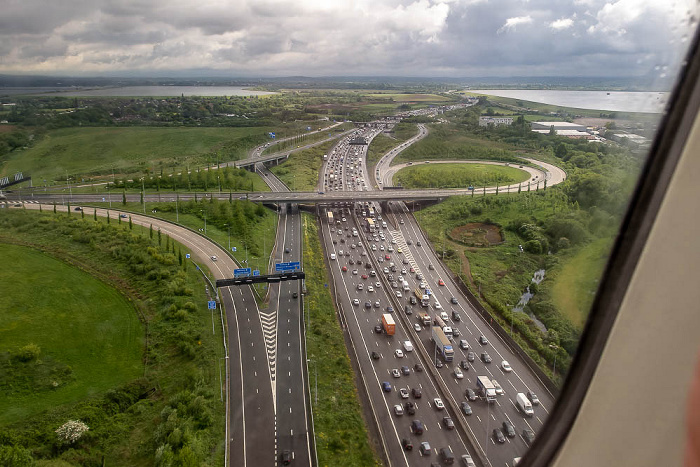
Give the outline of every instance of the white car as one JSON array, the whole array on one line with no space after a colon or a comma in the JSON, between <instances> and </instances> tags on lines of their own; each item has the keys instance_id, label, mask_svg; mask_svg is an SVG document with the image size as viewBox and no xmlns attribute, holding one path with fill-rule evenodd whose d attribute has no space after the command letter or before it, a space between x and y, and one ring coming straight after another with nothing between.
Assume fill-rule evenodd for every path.
<instances>
[{"instance_id":1,"label":"white car","mask_svg":"<svg viewBox=\"0 0 700 467\"><path fill-rule=\"evenodd\" d=\"M395 415L400 416L404 414L404 411L402 405L398 404L394 406L394 409Z\"/></svg>"},{"instance_id":2,"label":"white car","mask_svg":"<svg viewBox=\"0 0 700 467\"><path fill-rule=\"evenodd\" d=\"M402 294L401 291L397 290L395 292L397 298L402 298Z\"/></svg>"},{"instance_id":3,"label":"white car","mask_svg":"<svg viewBox=\"0 0 700 467\"><path fill-rule=\"evenodd\" d=\"M504 372L508 372L508 373L512 371L512 369L508 362L504 360L504 361L501 362L501 368L502 368Z\"/></svg>"},{"instance_id":4,"label":"white car","mask_svg":"<svg viewBox=\"0 0 700 467\"><path fill-rule=\"evenodd\" d=\"M353 305L355 306L359 306L360 302L359 303L359 299L355 298L354 300L353 298Z\"/></svg>"},{"instance_id":5,"label":"white car","mask_svg":"<svg viewBox=\"0 0 700 467\"><path fill-rule=\"evenodd\" d=\"M445 408L444 404L440 398L435 398L434 400L435 408L438 410L442 410Z\"/></svg>"},{"instance_id":6,"label":"white car","mask_svg":"<svg viewBox=\"0 0 700 467\"><path fill-rule=\"evenodd\" d=\"M503 395L504 393L504 391L500 384L495 379L491 381L495 389L497 395Z\"/></svg>"},{"instance_id":7,"label":"white car","mask_svg":"<svg viewBox=\"0 0 700 467\"><path fill-rule=\"evenodd\" d=\"M416 332L420 332L422 329L421 325L418 323L414 323L414 328Z\"/></svg>"},{"instance_id":8,"label":"white car","mask_svg":"<svg viewBox=\"0 0 700 467\"><path fill-rule=\"evenodd\" d=\"M434 308L437 310L441 310L442 308L441 304L439 302L435 302ZM447 318L442 318L445 319Z\"/></svg>"},{"instance_id":9,"label":"white car","mask_svg":"<svg viewBox=\"0 0 700 467\"><path fill-rule=\"evenodd\" d=\"M359 283L357 286L357 290L359 291L363 290L364 286L362 283Z\"/></svg>"},{"instance_id":10,"label":"white car","mask_svg":"<svg viewBox=\"0 0 700 467\"><path fill-rule=\"evenodd\" d=\"M459 367L455 367L454 374L457 379L463 379L463 374L460 368Z\"/></svg>"},{"instance_id":11,"label":"white car","mask_svg":"<svg viewBox=\"0 0 700 467\"><path fill-rule=\"evenodd\" d=\"M370 284L367 288L367 291L370 292L374 292L374 287L371 285Z\"/></svg>"},{"instance_id":12,"label":"white car","mask_svg":"<svg viewBox=\"0 0 700 467\"><path fill-rule=\"evenodd\" d=\"M407 352L411 352L413 351L413 347L412 343L408 340L407 340L403 343L405 351Z\"/></svg>"},{"instance_id":13,"label":"white car","mask_svg":"<svg viewBox=\"0 0 700 467\"><path fill-rule=\"evenodd\" d=\"M396 358L403 358L404 356L404 354L402 350L401 349L397 349L396 348L395 353Z\"/></svg>"},{"instance_id":14,"label":"white car","mask_svg":"<svg viewBox=\"0 0 700 467\"><path fill-rule=\"evenodd\" d=\"M216 261L218 260L217 256L213 255L212 257L211 255L211 259L212 261Z\"/></svg>"}]
</instances>

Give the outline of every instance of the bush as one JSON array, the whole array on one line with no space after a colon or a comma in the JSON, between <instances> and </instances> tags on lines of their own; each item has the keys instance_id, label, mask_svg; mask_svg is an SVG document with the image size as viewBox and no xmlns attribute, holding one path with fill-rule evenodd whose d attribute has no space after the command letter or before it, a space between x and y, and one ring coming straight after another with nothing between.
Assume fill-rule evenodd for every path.
<instances>
[{"instance_id":1,"label":"bush","mask_svg":"<svg viewBox=\"0 0 700 467\"><path fill-rule=\"evenodd\" d=\"M41 352L40 347L35 344L31 343L19 349L15 355L15 359L22 362L28 362L33 361L38 359Z\"/></svg>"},{"instance_id":2,"label":"bush","mask_svg":"<svg viewBox=\"0 0 700 467\"><path fill-rule=\"evenodd\" d=\"M536 240L529 240L523 245L524 250L530 253L537 254L542 254L542 246L540 242Z\"/></svg>"}]
</instances>

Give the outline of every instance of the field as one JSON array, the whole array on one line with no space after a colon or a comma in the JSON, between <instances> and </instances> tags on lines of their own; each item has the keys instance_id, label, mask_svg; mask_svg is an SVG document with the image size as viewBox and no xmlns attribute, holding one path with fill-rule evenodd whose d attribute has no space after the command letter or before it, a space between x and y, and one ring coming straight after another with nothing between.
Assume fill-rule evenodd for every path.
<instances>
[{"instance_id":1,"label":"field","mask_svg":"<svg viewBox=\"0 0 700 467\"><path fill-rule=\"evenodd\" d=\"M438 164L425 164L402 168L394 176L394 184L403 186L408 189L433 188L460 188L505 185L523 182L529 180L529 173L516 168L490 164L468 163L442 163Z\"/></svg>"},{"instance_id":2,"label":"field","mask_svg":"<svg viewBox=\"0 0 700 467\"><path fill-rule=\"evenodd\" d=\"M272 167L270 170L277 176L293 191L315 191L318 184L320 169L323 163L323 155L328 153L336 142L335 140L327 142L315 147L292 153L286 161L277 166Z\"/></svg>"},{"instance_id":3,"label":"field","mask_svg":"<svg viewBox=\"0 0 700 467\"><path fill-rule=\"evenodd\" d=\"M74 403L134 379L143 373L142 354L144 349L143 330L133 306L117 290L76 268L61 262L39 251L26 247L0 243L0 254L5 265L0 276L0 339L0 353L12 353L29 344L38 345L41 351L37 362L28 362L22 383L14 378L23 369L13 366L13 373L5 372L0 377L0 424L12 423L55 406ZM41 374L44 366L54 369L48 374ZM66 364L72 370L64 372Z\"/></svg>"},{"instance_id":4,"label":"field","mask_svg":"<svg viewBox=\"0 0 700 467\"><path fill-rule=\"evenodd\" d=\"M42 185L43 180L65 179L67 174L74 178L85 175L111 175L113 168L118 174L144 173L148 169L152 173L159 173L162 167L167 175L175 168L195 167L216 163L217 154L221 161L236 160L245 157L250 148L265 141L267 129L261 128L165 128L130 127L126 128L71 128L51 131L31 148L14 153L1 168L0 176L20 172L31 175L37 185Z\"/></svg>"},{"instance_id":5,"label":"field","mask_svg":"<svg viewBox=\"0 0 700 467\"><path fill-rule=\"evenodd\" d=\"M367 97L372 98L380 98L391 99L396 102L404 103L408 103L412 102L417 103L424 103L431 102L442 103L446 101L450 101L452 99L434 94L406 93L378 93L376 94L368 94Z\"/></svg>"},{"instance_id":6,"label":"field","mask_svg":"<svg viewBox=\"0 0 700 467\"><path fill-rule=\"evenodd\" d=\"M553 301L559 310L579 329L583 329L589 311L611 248L611 239L605 238L595 241L585 246L566 262L556 274L551 289L551 294Z\"/></svg>"}]
</instances>

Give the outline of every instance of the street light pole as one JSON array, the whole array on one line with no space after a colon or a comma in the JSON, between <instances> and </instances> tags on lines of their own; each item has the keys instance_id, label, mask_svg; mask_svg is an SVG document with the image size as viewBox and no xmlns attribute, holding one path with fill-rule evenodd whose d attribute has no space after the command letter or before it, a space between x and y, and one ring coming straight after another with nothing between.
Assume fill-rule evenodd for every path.
<instances>
[{"instance_id":1,"label":"street light pole","mask_svg":"<svg viewBox=\"0 0 700 467\"><path fill-rule=\"evenodd\" d=\"M145 201L146 203L145 194L145 186L144 177L141 178L142 184L142 189L143 207L143 212L145 215Z\"/></svg>"}]
</instances>

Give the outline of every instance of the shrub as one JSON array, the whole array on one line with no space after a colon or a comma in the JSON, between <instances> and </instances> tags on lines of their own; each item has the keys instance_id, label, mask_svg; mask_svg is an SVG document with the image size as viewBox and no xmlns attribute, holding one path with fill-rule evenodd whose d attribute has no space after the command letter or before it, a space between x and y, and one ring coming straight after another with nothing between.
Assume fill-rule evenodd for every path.
<instances>
[{"instance_id":1,"label":"shrub","mask_svg":"<svg viewBox=\"0 0 700 467\"><path fill-rule=\"evenodd\" d=\"M60 442L64 443L71 444L77 441L83 434L89 430L89 428L86 424L79 420L69 420L55 431L58 437Z\"/></svg>"},{"instance_id":2,"label":"shrub","mask_svg":"<svg viewBox=\"0 0 700 467\"><path fill-rule=\"evenodd\" d=\"M38 359L41 352L40 347L35 344L31 343L19 349L15 355L15 359L22 362L28 362L33 361Z\"/></svg>"}]
</instances>

